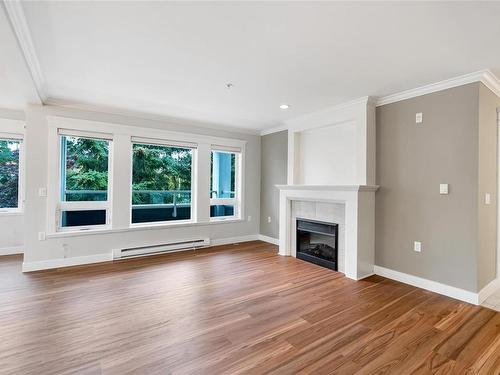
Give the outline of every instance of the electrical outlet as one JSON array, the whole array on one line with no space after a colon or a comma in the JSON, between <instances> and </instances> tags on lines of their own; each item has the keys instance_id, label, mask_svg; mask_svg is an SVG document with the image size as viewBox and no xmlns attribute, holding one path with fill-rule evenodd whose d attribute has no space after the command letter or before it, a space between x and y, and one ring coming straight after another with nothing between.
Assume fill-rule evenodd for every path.
<instances>
[{"instance_id":1,"label":"electrical outlet","mask_svg":"<svg viewBox=\"0 0 500 375\"><path fill-rule=\"evenodd\" d=\"M252 216L248 216L248 221L251 222L252 220Z\"/></svg>"},{"instance_id":2,"label":"electrical outlet","mask_svg":"<svg viewBox=\"0 0 500 375\"><path fill-rule=\"evenodd\" d=\"M414 241L414 251L417 252L421 252L421 242L417 241Z\"/></svg>"},{"instance_id":3,"label":"electrical outlet","mask_svg":"<svg viewBox=\"0 0 500 375\"><path fill-rule=\"evenodd\" d=\"M40 197L46 197L47 195L47 189L44 187L40 187L38 191L39 198Z\"/></svg>"},{"instance_id":4,"label":"electrical outlet","mask_svg":"<svg viewBox=\"0 0 500 375\"><path fill-rule=\"evenodd\" d=\"M272 217L268 216L267 221L269 223L271 223L271 218Z\"/></svg>"},{"instance_id":5,"label":"electrical outlet","mask_svg":"<svg viewBox=\"0 0 500 375\"><path fill-rule=\"evenodd\" d=\"M449 190L448 184L440 184L440 194L444 195L448 194Z\"/></svg>"},{"instance_id":6,"label":"electrical outlet","mask_svg":"<svg viewBox=\"0 0 500 375\"><path fill-rule=\"evenodd\" d=\"M38 239L39 241L43 241L46 240L46 233L44 232L39 232L38 235Z\"/></svg>"},{"instance_id":7,"label":"electrical outlet","mask_svg":"<svg viewBox=\"0 0 500 375\"><path fill-rule=\"evenodd\" d=\"M485 203L486 205L490 205L491 203L491 195L490 193L486 193L485 196Z\"/></svg>"},{"instance_id":8,"label":"electrical outlet","mask_svg":"<svg viewBox=\"0 0 500 375\"><path fill-rule=\"evenodd\" d=\"M415 119L416 123L417 124L421 124L423 121L423 113L416 113Z\"/></svg>"}]
</instances>

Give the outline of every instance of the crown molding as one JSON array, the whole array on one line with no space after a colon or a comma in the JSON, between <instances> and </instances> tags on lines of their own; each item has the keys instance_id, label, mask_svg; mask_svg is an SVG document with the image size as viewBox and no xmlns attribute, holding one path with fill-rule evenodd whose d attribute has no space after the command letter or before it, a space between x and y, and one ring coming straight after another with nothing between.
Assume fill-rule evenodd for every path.
<instances>
[{"instance_id":1,"label":"crown molding","mask_svg":"<svg viewBox=\"0 0 500 375\"><path fill-rule=\"evenodd\" d=\"M288 130L288 126L286 124L282 124L284 125L281 125L265 129L264 129L260 131L260 135L263 136L274 133L283 131Z\"/></svg>"},{"instance_id":2,"label":"crown molding","mask_svg":"<svg viewBox=\"0 0 500 375\"><path fill-rule=\"evenodd\" d=\"M445 80L408 90L382 97L380 96L376 102L376 106L380 106L420 96L448 89L476 82L481 82L484 84L498 96L500 97L500 82L496 76L489 70L483 70L471 73Z\"/></svg>"},{"instance_id":3,"label":"crown molding","mask_svg":"<svg viewBox=\"0 0 500 375\"><path fill-rule=\"evenodd\" d=\"M493 92L496 96L500 97L500 81L491 71L487 70L485 70L481 80L481 82Z\"/></svg>"},{"instance_id":4,"label":"crown molding","mask_svg":"<svg viewBox=\"0 0 500 375\"><path fill-rule=\"evenodd\" d=\"M90 103L76 102L61 99L49 98L46 99L44 104L47 109L54 108L56 113L58 108L73 111L91 112L102 115L111 116L119 116L123 121L123 118L131 119L152 121L153 122L180 126L187 125L200 129L205 129L222 132L234 133L234 135L243 134L256 136L260 136L260 131L221 124L204 122L197 120L191 120L182 118L170 117L163 115L136 111L115 107L94 105ZM120 122L120 119L114 119L116 120Z\"/></svg>"},{"instance_id":5,"label":"crown molding","mask_svg":"<svg viewBox=\"0 0 500 375\"><path fill-rule=\"evenodd\" d=\"M47 98L46 82L43 75L30 32L25 16L21 1L9 0L4 0L5 9L18 42L30 73L38 95L43 104Z\"/></svg>"}]
</instances>

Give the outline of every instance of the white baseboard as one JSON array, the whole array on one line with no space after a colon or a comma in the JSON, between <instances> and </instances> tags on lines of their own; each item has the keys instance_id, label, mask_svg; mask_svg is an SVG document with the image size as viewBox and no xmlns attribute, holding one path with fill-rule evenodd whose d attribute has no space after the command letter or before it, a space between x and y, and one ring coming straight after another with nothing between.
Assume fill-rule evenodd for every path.
<instances>
[{"instance_id":1,"label":"white baseboard","mask_svg":"<svg viewBox=\"0 0 500 375\"><path fill-rule=\"evenodd\" d=\"M270 243L275 245L279 245L279 239L278 239L268 236L260 234L259 233L258 238L261 242L262 241Z\"/></svg>"},{"instance_id":2,"label":"white baseboard","mask_svg":"<svg viewBox=\"0 0 500 375\"><path fill-rule=\"evenodd\" d=\"M374 273L381 276L398 281L424 289L450 297L466 302L477 305L479 304L479 294L469 291L419 277L375 265L374 268Z\"/></svg>"},{"instance_id":3,"label":"white baseboard","mask_svg":"<svg viewBox=\"0 0 500 375\"><path fill-rule=\"evenodd\" d=\"M25 272L29 272L50 269L66 267L97 263L111 261L113 260L113 253L111 250L109 253L95 254L97 255L53 259L28 262L23 262L22 271ZM211 240L210 246L216 246L229 244L233 244L250 241L254 241L258 239L258 235L251 235Z\"/></svg>"},{"instance_id":4,"label":"white baseboard","mask_svg":"<svg viewBox=\"0 0 500 375\"><path fill-rule=\"evenodd\" d=\"M500 278L499 280L498 278L493 280L484 287L478 294L478 302L479 304L483 303L486 299L499 289L500 289Z\"/></svg>"},{"instance_id":5,"label":"white baseboard","mask_svg":"<svg viewBox=\"0 0 500 375\"><path fill-rule=\"evenodd\" d=\"M62 258L45 260L28 262L23 262L22 269L23 272L29 272L43 270L66 267L97 263L111 261L113 260L113 255L111 251L107 253L93 255L67 258Z\"/></svg>"},{"instance_id":6,"label":"white baseboard","mask_svg":"<svg viewBox=\"0 0 500 375\"><path fill-rule=\"evenodd\" d=\"M8 247L0 248L0 256L7 255L19 254L23 254L24 252L24 246L11 246L13 247Z\"/></svg>"}]
</instances>

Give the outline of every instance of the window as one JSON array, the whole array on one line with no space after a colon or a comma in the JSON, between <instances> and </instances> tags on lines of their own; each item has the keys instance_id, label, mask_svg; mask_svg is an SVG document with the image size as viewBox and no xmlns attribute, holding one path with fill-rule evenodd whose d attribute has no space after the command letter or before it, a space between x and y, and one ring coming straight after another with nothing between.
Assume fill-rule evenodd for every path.
<instances>
[{"instance_id":1,"label":"window","mask_svg":"<svg viewBox=\"0 0 500 375\"><path fill-rule=\"evenodd\" d=\"M86 135L80 136L69 134L60 133L60 200L58 214L59 229L88 229L88 227L105 226L109 224L110 196L109 172L110 168L110 150L111 140Z\"/></svg>"},{"instance_id":2,"label":"window","mask_svg":"<svg viewBox=\"0 0 500 375\"><path fill-rule=\"evenodd\" d=\"M8 136L4 138L0 137L0 212L11 212L20 211L22 203L20 181L20 158L22 139Z\"/></svg>"},{"instance_id":3,"label":"window","mask_svg":"<svg viewBox=\"0 0 500 375\"><path fill-rule=\"evenodd\" d=\"M212 150L211 155L211 170L210 193L210 218L216 218L239 217L239 202L240 196L239 191L240 179L239 175L240 153L231 151L221 150Z\"/></svg>"},{"instance_id":4,"label":"window","mask_svg":"<svg viewBox=\"0 0 500 375\"><path fill-rule=\"evenodd\" d=\"M133 143L132 148L133 155L132 186L132 224L156 222L162 222L184 220L191 220L192 184L192 167L193 147L187 147L158 144Z\"/></svg>"}]
</instances>

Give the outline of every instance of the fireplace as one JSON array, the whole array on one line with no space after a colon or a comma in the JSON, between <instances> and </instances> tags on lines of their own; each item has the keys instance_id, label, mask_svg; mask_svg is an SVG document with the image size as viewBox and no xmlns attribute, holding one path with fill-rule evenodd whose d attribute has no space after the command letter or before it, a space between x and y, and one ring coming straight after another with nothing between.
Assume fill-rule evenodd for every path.
<instances>
[{"instance_id":1,"label":"fireplace","mask_svg":"<svg viewBox=\"0 0 500 375\"><path fill-rule=\"evenodd\" d=\"M296 225L297 229L296 236L297 241L296 252L296 258L307 261L312 263L338 271L338 224L305 219L297 219Z\"/></svg>"}]
</instances>

